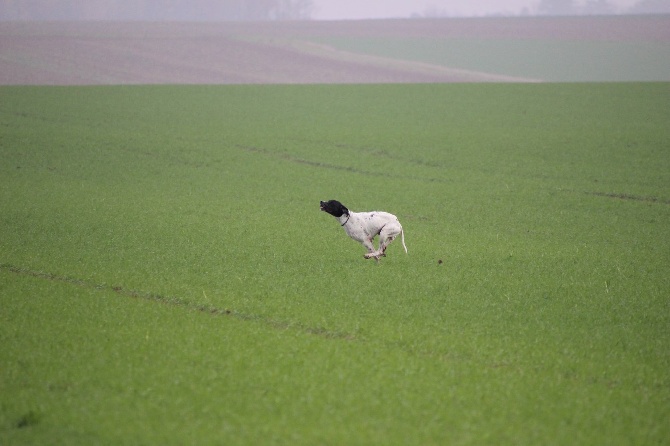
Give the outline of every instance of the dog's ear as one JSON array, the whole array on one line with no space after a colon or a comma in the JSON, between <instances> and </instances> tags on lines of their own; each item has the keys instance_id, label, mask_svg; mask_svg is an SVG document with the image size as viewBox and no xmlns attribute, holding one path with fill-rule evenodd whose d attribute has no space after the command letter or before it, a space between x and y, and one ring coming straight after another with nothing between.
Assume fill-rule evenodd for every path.
<instances>
[{"instance_id":1,"label":"dog's ear","mask_svg":"<svg viewBox=\"0 0 670 446\"><path fill-rule=\"evenodd\" d=\"M342 215L349 215L349 210L345 206L340 203Z\"/></svg>"}]
</instances>

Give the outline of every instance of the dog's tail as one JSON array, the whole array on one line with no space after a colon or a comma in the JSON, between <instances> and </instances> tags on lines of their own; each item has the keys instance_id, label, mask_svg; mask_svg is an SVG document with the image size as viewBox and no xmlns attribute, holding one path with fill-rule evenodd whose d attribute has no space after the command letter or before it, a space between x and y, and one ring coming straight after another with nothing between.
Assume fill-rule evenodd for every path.
<instances>
[{"instance_id":1,"label":"dog's tail","mask_svg":"<svg viewBox=\"0 0 670 446\"><path fill-rule=\"evenodd\" d=\"M402 244L406 253L408 252L405 244L404 235L404 231L401 227L401 238Z\"/></svg>"}]
</instances>

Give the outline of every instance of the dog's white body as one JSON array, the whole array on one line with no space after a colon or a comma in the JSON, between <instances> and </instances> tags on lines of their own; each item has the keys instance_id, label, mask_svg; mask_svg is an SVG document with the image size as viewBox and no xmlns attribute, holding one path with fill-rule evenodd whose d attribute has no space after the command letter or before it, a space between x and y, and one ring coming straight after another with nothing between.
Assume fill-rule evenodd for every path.
<instances>
[{"instance_id":1,"label":"dog's white body","mask_svg":"<svg viewBox=\"0 0 670 446\"><path fill-rule=\"evenodd\" d=\"M336 217L340 224L351 238L363 244L368 251L364 258L374 258L378 260L385 255L385 251L390 243L399 235L401 236L402 244L406 254L407 250L404 239L404 231L398 219L395 215L383 211L361 212L354 212L347 209L338 202L332 200L326 203L321 202L321 209ZM332 203L336 203L341 206L342 211L333 213L332 208ZM379 234L379 246L376 250L373 244L373 239Z\"/></svg>"}]
</instances>

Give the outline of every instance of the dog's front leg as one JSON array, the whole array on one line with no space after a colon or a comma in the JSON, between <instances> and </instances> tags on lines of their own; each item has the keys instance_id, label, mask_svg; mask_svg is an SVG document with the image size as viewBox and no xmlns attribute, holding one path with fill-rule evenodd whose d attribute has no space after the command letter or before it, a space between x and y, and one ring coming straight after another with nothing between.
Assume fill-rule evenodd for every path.
<instances>
[{"instance_id":1,"label":"dog's front leg","mask_svg":"<svg viewBox=\"0 0 670 446\"><path fill-rule=\"evenodd\" d=\"M368 259L374 256L375 252L375 245L372 244L372 240L368 239L366 239L361 241L361 243L366 247L364 248L368 250L367 254L365 254L365 258Z\"/></svg>"},{"instance_id":2,"label":"dog's front leg","mask_svg":"<svg viewBox=\"0 0 670 446\"><path fill-rule=\"evenodd\" d=\"M379 259L375 250L372 240L368 239L364 240L360 242L365 246L368 251L364 256L367 259L373 258L373 256L376 260L380 260Z\"/></svg>"}]
</instances>

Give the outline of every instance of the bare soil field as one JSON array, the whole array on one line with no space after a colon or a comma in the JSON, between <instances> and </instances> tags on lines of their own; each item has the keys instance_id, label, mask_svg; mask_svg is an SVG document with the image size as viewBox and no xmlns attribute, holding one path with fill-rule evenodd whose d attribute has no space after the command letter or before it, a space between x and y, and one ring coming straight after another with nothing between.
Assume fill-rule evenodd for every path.
<instances>
[{"instance_id":1,"label":"bare soil field","mask_svg":"<svg viewBox=\"0 0 670 446\"><path fill-rule=\"evenodd\" d=\"M670 43L670 16L646 17L554 18L504 18L322 22L221 23L10 22L0 23L0 85L81 85L136 84L389 83L454 82L529 82L543 80L492 72L473 71L440 65L345 51L323 44L319 40L336 37L357 38L516 39L624 42L647 42Z\"/></svg>"}]
</instances>

